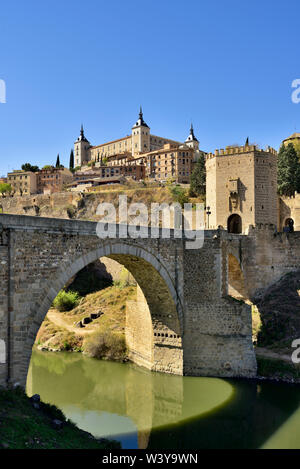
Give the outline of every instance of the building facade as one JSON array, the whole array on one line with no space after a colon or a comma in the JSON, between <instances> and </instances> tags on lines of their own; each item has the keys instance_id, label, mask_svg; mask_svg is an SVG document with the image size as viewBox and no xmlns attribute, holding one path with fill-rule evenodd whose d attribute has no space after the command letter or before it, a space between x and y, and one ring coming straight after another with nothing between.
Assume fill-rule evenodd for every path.
<instances>
[{"instance_id":1,"label":"building facade","mask_svg":"<svg viewBox=\"0 0 300 469\"><path fill-rule=\"evenodd\" d=\"M247 145L240 147L228 147L224 149L216 150L214 154L208 154L206 160L206 170L207 174L206 185L207 189L206 198L206 204L210 212L208 228L216 228L220 226L234 233L246 233L250 225L254 226L260 223L267 223L277 225L278 217L277 176L277 152L269 147L264 151L253 145Z\"/></svg>"},{"instance_id":2,"label":"building facade","mask_svg":"<svg viewBox=\"0 0 300 469\"><path fill-rule=\"evenodd\" d=\"M139 117L132 129L131 135L110 142L95 146L92 146L86 138L82 126L80 134L74 145L74 149L75 167L81 167L91 161L100 167L102 166L104 161L110 166L129 165L136 164L132 161L137 160L138 164L146 167L145 173L147 177L153 177L159 180L163 180L172 177L179 182L189 182L192 169L192 161L196 161L200 154L199 149L199 143L194 134L193 126L191 126L190 133L185 142L180 142L151 134L150 128L144 120L142 109L140 109Z\"/></svg>"},{"instance_id":3,"label":"building facade","mask_svg":"<svg viewBox=\"0 0 300 469\"><path fill-rule=\"evenodd\" d=\"M57 192L63 191L64 186L72 181L73 177L72 173L66 168L56 168L53 167L49 168L40 170L37 174L37 193L42 194L51 194Z\"/></svg>"},{"instance_id":4,"label":"building facade","mask_svg":"<svg viewBox=\"0 0 300 469\"><path fill-rule=\"evenodd\" d=\"M12 189L12 194L18 196L35 194L37 191L37 174L32 172L20 170L15 170L8 173L7 176L7 182L11 185Z\"/></svg>"}]
</instances>

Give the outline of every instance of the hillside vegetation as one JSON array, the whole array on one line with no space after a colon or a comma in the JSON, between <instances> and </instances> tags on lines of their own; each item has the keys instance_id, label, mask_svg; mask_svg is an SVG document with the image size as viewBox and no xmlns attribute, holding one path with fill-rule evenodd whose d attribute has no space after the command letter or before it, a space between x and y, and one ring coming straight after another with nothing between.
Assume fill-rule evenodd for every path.
<instances>
[{"instance_id":1,"label":"hillside vegetation","mask_svg":"<svg viewBox=\"0 0 300 469\"><path fill-rule=\"evenodd\" d=\"M149 214L152 203L165 203L169 204L177 201L204 202L204 196L197 198L191 198L189 195L189 186L163 185L156 183L136 182L132 181L125 184L107 185L95 187L87 193L82 194L73 192L67 192L55 193L51 195L38 195L19 197L11 197L3 199L2 204L4 213L58 218L71 219L80 219L92 221L97 221L101 218L97 214L97 208L100 203L112 203L117 210L120 195L126 195L128 204L135 203L144 203L147 207ZM118 220L118 209L117 211L117 222Z\"/></svg>"}]
</instances>

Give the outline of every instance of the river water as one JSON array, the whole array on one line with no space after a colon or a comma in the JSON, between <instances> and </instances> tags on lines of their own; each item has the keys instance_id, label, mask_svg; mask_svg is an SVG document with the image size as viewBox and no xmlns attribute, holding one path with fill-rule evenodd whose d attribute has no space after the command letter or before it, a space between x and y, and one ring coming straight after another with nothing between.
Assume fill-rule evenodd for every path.
<instances>
[{"instance_id":1,"label":"river water","mask_svg":"<svg viewBox=\"0 0 300 469\"><path fill-rule=\"evenodd\" d=\"M123 448L177 449L226 448L300 448L300 386L241 380L233 380L212 378L182 377L151 372L131 364L102 361L88 358L79 353L53 353L34 350L28 375L27 388L28 395L39 394L44 402L54 404L62 410L64 414L81 428L91 433L96 437L106 437L115 439L121 442Z\"/></svg>"}]
</instances>

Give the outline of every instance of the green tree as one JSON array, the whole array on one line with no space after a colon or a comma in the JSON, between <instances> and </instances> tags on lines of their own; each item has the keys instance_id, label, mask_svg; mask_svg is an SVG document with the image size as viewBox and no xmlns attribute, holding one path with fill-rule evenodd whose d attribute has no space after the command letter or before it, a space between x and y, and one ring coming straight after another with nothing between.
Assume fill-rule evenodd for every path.
<instances>
[{"instance_id":1,"label":"green tree","mask_svg":"<svg viewBox=\"0 0 300 469\"><path fill-rule=\"evenodd\" d=\"M280 195L290 196L294 196L295 192L300 192L300 164L298 156L293 144L290 143L286 146L282 145L279 151L278 156L278 191Z\"/></svg>"},{"instance_id":2,"label":"green tree","mask_svg":"<svg viewBox=\"0 0 300 469\"><path fill-rule=\"evenodd\" d=\"M49 170L53 169L53 166L49 165L45 165L42 169L47 170Z\"/></svg>"},{"instance_id":3,"label":"green tree","mask_svg":"<svg viewBox=\"0 0 300 469\"><path fill-rule=\"evenodd\" d=\"M60 168L61 164L60 166L60 157L58 153L56 163L56 168Z\"/></svg>"},{"instance_id":4,"label":"green tree","mask_svg":"<svg viewBox=\"0 0 300 469\"><path fill-rule=\"evenodd\" d=\"M10 184L6 183L0 183L0 195L1 193L2 197L5 197L8 193L9 195L12 191L12 186Z\"/></svg>"},{"instance_id":5,"label":"green tree","mask_svg":"<svg viewBox=\"0 0 300 469\"><path fill-rule=\"evenodd\" d=\"M205 195L206 191L206 176L205 157L203 153L201 153L201 155L199 159L196 164L191 176L190 191L190 195L192 196L196 196Z\"/></svg>"},{"instance_id":6,"label":"green tree","mask_svg":"<svg viewBox=\"0 0 300 469\"><path fill-rule=\"evenodd\" d=\"M21 168L22 170L27 171L33 172L37 172L39 171L39 167L38 166L34 166L29 163L26 163L21 166Z\"/></svg>"},{"instance_id":7,"label":"green tree","mask_svg":"<svg viewBox=\"0 0 300 469\"><path fill-rule=\"evenodd\" d=\"M72 170L74 169L74 155L73 148L70 153L69 169Z\"/></svg>"}]
</instances>

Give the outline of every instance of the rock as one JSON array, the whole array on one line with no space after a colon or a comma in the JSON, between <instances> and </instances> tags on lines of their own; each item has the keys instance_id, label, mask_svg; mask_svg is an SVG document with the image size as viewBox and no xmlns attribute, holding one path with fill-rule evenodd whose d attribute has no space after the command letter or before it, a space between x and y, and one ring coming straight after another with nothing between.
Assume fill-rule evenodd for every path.
<instances>
[{"instance_id":1,"label":"rock","mask_svg":"<svg viewBox=\"0 0 300 469\"><path fill-rule=\"evenodd\" d=\"M83 324L86 325L86 324L90 324L92 321L90 317L85 317L83 320Z\"/></svg>"},{"instance_id":2,"label":"rock","mask_svg":"<svg viewBox=\"0 0 300 469\"><path fill-rule=\"evenodd\" d=\"M30 400L35 403L40 403L40 396L41 395L35 394L30 398Z\"/></svg>"},{"instance_id":3,"label":"rock","mask_svg":"<svg viewBox=\"0 0 300 469\"><path fill-rule=\"evenodd\" d=\"M58 430L62 429L64 424L61 420L56 419L52 421L52 425L53 427L54 428Z\"/></svg>"},{"instance_id":4,"label":"rock","mask_svg":"<svg viewBox=\"0 0 300 469\"><path fill-rule=\"evenodd\" d=\"M90 316L91 320L95 320L95 319L99 318L99 313L91 313Z\"/></svg>"}]
</instances>

